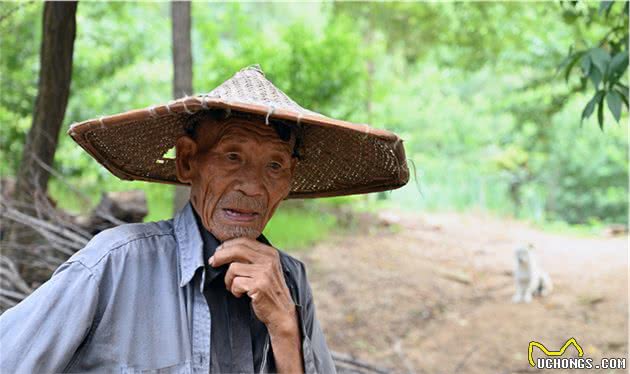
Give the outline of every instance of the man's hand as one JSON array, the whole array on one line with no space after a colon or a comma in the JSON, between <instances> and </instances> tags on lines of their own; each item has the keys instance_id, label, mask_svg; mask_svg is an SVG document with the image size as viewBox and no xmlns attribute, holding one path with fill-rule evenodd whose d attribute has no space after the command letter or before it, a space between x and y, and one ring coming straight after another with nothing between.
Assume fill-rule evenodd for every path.
<instances>
[{"instance_id":1,"label":"man's hand","mask_svg":"<svg viewBox=\"0 0 630 374\"><path fill-rule=\"evenodd\" d=\"M254 312L259 320L266 325L271 338L276 365L279 372L294 373L302 372L302 361L301 346L296 309L285 281L280 260L279 252L274 248L251 239L243 237L226 241L218 247L214 255L209 260L209 264L214 267L230 264L225 277L226 288L237 297L247 294L251 299Z\"/></svg>"},{"instance_id":2,"label":"man's hand","mask_svg":"<svg viewBox=\"0 0 630 374\"><path fill-rule=\"evenodd\" d=\"M210 261L211 266L216 267L230 263L225 279L226 289L237 297L247 294L252 300L252 305L257 318L271 330L280 331L297 322L295 318L295 307L284 279L278 251L274 248L248 238L237 238L225 242L219 247Z\"/></svg>"}]
</instances>

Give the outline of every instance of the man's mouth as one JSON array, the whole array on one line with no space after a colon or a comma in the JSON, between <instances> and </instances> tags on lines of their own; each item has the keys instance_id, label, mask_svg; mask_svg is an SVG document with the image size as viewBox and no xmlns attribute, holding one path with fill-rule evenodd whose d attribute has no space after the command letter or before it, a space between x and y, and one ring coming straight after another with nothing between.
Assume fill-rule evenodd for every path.
<instances>
[{"instance_id":1,"label":"man's mouth","mask_svg":"<svg viewBox=\"0 0 630 374\"><path fill-rule=\"evenodd\" d=\"M244 209L228 208L223 208L224 213L225 211L225 216L229 219L236 221L243 222L249 222L254 220L258 217L259 213L255 211L251 210Z\"/></svg>"}]
</instances>

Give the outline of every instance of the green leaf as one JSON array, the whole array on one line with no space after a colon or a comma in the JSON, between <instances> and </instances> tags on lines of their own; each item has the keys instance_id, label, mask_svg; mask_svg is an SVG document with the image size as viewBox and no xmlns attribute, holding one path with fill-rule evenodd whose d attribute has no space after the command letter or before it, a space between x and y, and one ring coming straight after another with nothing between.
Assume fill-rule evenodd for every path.
<instances>
[{"instance_id":1,"label":"green leaf","mask_svg":"<svg viewBox=\"0 0 630 374\"><path fill-rule=\"evenodd\" d=\"M612 59L609 66L610 73L610 77L609 81L616 82L624 73L627 69L628 65L628 51L623 51L616 54Z\"/></svg>"},{"instance_id":2,"label":"green leaf","mask_svg":"<svg viewBox=\"0 0 630 374\"><path fill-rule=\"evenodd\" d=\"M591 63L591 59L589 54L584 54L584 55L581 59L581 66L583 73L584 76L588 76L590 71Z\"/></svg>"},{"instance_id":3,"label":"green leaf","mask_svg":"<svg viewBox=\"0 0 630 374\"><path fill-rule=\"evenodd\" d=\"M611 61L611 58L608 52L601 48L592 48L589 52L590 57L593 64L599 69L602 74L605 74L608 66Z\"/></svg>"},{"instance_id":4,"label":"green leaf","mask_svg":"<svg viewBox=\"0 0 630 374\"><path fill-rule=\"evenodd\" d=\"M592 69L589 75L589 77L593 83L594 86L597 90L602 79L602 75L599 71L598 69Z\"/></svg>"},{"instance_id":5,"label":"green leaf","mask_svg":"<svg viewBox=\"0 0 630 374\"><path fill-rule=\"evenodd\" d=\"M628 92L617 88L615 90L620 96L623 102L625 103L627 109L628 108L629 108L628 96Z\"/></svg>"},{"instance_id":6,"label":"green leaf","mask_svg":"<svg viewBox=\"0 0 630 374\"><path fill-rule=\"evenodd\" d=\"M611 91L606 94L606 99L608 107L616 121L618 123L620 119L621 115L621 108L622 100L620 94L615 91Z\"/></svg>"},{"instance_id":7,"label":"green leaf","mask_svg":"<svg viewBox=\"0 0 630 374\"><path fill-rule=\"evenodd\" d=\"M598 106L598 111L597 115L598 119L598 123L601 131L602 130L603 132L604 116L604 110L603 112L604 104L603 102L604 96L602 95L599 101Z\"/></svg>"},{"instance_id":8,"label":"green leaf","mask_svg":"<svg viewBox=\"0 0 630 374\"><path fill-rule=\"evenodd\" d=\"M582 114L582 120L589 118L592 114L594 110L596 104L604 94L604 91L600 90L598 90L585 107Z\"/></svg>"}]
</instances>

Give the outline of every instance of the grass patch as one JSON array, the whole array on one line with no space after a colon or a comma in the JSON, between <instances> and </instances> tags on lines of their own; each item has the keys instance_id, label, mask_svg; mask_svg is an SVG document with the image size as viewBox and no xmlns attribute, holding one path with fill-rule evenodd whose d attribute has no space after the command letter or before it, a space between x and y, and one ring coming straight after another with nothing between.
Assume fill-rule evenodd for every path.
<instances>
[{"instance_id":1,"label":"grass patch","mask_svg":"<svg viewBox=\"0 0 630 374\"><path fill-rule=\"evenodd\" d=\"M323 213L319 211L303 209L283 209L279 208L264 230L264 234L275 247L288 251L293 251L306 249L310 245L318 241L326 238L336 226L336 217L329 213Z\"/></svg>"},{"instance_id":2,"label":"grass patch","mask_svg":"<svg viewBox=\"0 0 630 374\"><path fill-rule=\"evenodd\" d=\"M570 224L563 221L546 221L542 222L533 222L534 226L544 231L554 234L578 236L579 237L586 237L599 236L604 232L606 225L600 222L592 221L588 224Z\"/></svg>"}]
</instances>

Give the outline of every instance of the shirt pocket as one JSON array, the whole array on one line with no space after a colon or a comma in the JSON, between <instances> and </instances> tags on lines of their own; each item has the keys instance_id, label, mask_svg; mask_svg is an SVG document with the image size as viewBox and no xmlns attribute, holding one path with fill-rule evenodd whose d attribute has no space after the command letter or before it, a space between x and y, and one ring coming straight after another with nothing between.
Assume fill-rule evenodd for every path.
<instances>
[{"instance_id":1,"label":"shirt pocket","mask_svg":"<svg viewBox=\"0 0 630 374\"><path fill-rule=\"evenodd\" d=\"M120 373L123 374L192 374L192 365L190 361L185 362L165 367L153 369L141 369L136 367L126 366L121 367Z\"/></svg>"}]
</instances>

